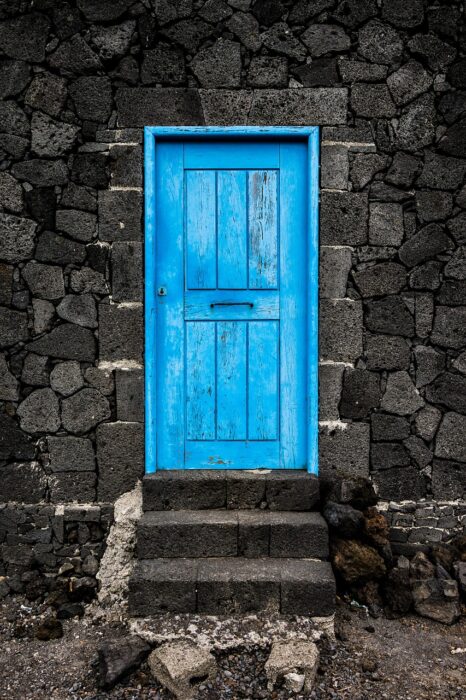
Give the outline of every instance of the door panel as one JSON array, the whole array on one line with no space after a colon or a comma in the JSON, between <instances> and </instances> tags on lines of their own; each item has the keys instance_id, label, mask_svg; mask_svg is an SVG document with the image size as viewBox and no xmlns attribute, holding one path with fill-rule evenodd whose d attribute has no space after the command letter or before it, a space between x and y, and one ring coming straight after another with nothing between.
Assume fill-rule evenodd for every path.
<instances>
[{"instance_id":1,"label":"door panel","mask_svg":"<svg viewBox=\"0 0 466 700\"><path fill-rule=\"evenodd\" d=\"M233 143L232 142L159 143L156 158L157 185L156 190L158 238L155 286L163 291L157 298L156 338L157 348L157 468L305 468L307 435L306 414L306 345L307 308L306 263L306 145L302 143Z\"/></svg>"}]
</instances>

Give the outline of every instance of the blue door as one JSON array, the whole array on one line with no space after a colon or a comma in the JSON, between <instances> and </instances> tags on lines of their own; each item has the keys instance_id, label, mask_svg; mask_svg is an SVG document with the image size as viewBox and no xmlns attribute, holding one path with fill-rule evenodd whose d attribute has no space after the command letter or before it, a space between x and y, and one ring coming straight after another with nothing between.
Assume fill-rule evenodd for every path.
<instances>
[{"instance_id":1,"label":"blue door","mask_svg":"<svg viewBox=\"0 0 466 700\"><path fill-rule=\"evenodd\" d=\"M156 469L200 468L233 469L273 468L300 469L308 467L307 364L308 293L307 196L307 142L301 141L241 140L159 140L155 153L155 177L154 188L156 239L154 269L155 305L155 338L146 339L148 349L155 342L155 395Z\"/></svg>"}]
</instances>

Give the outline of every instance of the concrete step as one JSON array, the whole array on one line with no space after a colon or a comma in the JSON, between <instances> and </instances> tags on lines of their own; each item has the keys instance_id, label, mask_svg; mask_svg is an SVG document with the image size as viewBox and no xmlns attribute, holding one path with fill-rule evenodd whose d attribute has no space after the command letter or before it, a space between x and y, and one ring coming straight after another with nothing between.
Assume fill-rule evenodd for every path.
<instances>
[{"instance_id":1,"label":"concrete step","mask_svg":"<svg viewBox=\"0 0 466 700\"><path fill-rule=\"evenodd\" d=\"M181 510L177 511L156 511L146 512L138 523L137 536L137 555L139 559L187 557L247 557L326 558L328 554L328 527L322 516L316 512L286 512L251 510L212 510L200 511Z\"/></svg>"},{"instance_id":2,"label":"concrete step","mask_svg":"<svg viewBox=\"0 0 466 700\"><path fill-rule=\"evenodd\" d=\"M319 501L319 480L305 471L295 470L164 470L143 478L143 509L147 511L227 509L232 510L253 509L258 508L276 511L306 511L315 510Z\"/></svg>"},{"instance_id":3,"label":"concrete step","mask_svg":"<svg viewBox=\"0 0 466 700\"><path fill-rule=\"evenodd\" d=\"M278 612L287 615L329 616L335 610L335 582L331 566L328 562L305 559L264 558L258 559L228 557L207 559L175 559L139 560L130 580L129 609L131 616L149 616L165 612L180 613L200 613L218 615L253 613L261 611Z\"/></svg>"}]
</instances>

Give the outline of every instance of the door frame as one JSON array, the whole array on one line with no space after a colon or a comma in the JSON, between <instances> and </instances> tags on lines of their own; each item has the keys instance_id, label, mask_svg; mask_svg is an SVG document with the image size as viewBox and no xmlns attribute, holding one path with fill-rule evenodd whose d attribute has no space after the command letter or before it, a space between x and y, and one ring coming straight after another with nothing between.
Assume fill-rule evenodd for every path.
<instances>
[{"instance_id":1,"label":"door frame","mask_svg":"<svg viewBox=\"0 0 466 700\"><path fill-rule=\"evenodd\" d=\"M312 309L313 313L307 313L307 345L308 351L306 399L307 403L307 472L317 475L318 471L318 327L319 219L319 126L283 127L226 126L186 127L145 126L144 131L144 231L144 312L145 334L144 366L145 416L145 470L147 474L155 473L157 456L156 443L156 346L148 340L156 335L156 304L155 257L157 234L155 199L155 186L156 182L155 163L156 143L158 139L180 139L198 137L202 140L212 138L246 139L279 138L305 140L307 144L307 199L308 203L307 218L308 257L307 264L307 310Z\"/></svg>"}]
</instances>

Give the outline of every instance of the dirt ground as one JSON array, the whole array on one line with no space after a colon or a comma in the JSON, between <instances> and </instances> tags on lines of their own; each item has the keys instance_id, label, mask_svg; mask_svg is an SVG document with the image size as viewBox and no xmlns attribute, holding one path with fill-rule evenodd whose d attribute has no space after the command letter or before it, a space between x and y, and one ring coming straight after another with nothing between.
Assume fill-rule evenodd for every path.
<instances>
[{"instance_id":1,"label":"dirt ground","mask_svg":"<svg viewBox=\"0 0 466 700\"><path fill-rule=\"evenodd\" d=\"M268 692L263 668L269 649L241 648L218 654L218 677L199 691L197 697L203 700L247 698L314 698L318 700L416 700L436 698L454 700L464 700L466 696L466 619L450 628L415 616L392 621L382 617L374 620L361 610L355 612L342 604L338 610L336 623L337 641L324 640L320 643L321 663L314 690L310 695L294 695L283 688ZM64 622L64 635L60 640L40 641L34 637L35 626L47 611L20 598L5 600L0 606L0 700L143 700L169 700L172 696L153 680L145 664L124 682L108 692L97 691L94 660L98 646L105 640L114 640L127 634L123 626L98 623L88 617Z\"/></svg>"}]
</instances>

